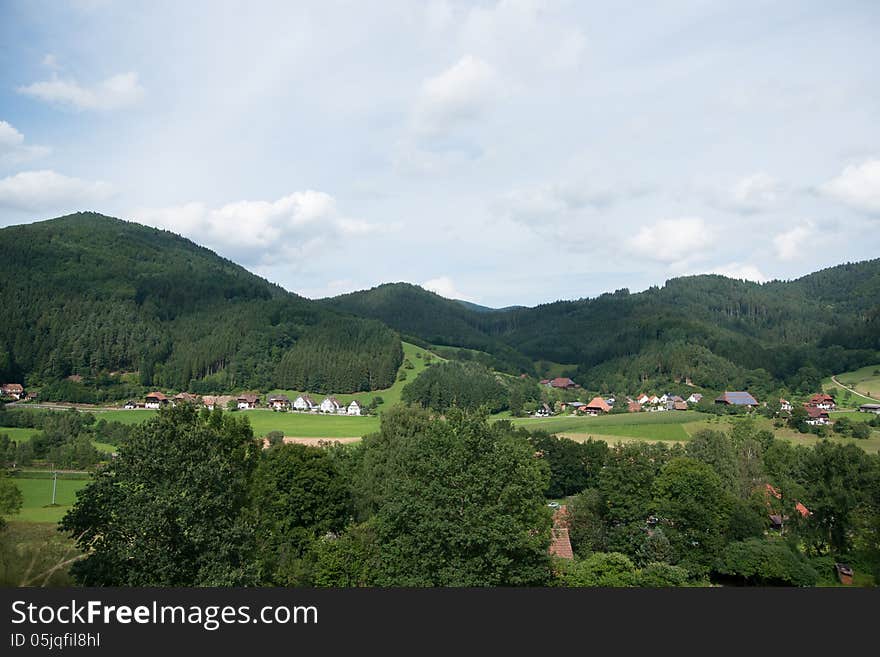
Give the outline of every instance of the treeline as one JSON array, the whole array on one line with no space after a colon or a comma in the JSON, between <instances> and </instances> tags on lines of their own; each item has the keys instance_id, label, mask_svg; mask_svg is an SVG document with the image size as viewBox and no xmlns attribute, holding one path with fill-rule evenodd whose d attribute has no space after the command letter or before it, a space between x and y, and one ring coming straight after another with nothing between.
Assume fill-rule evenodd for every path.
<instances>
[{"instance_id":1,"label":"treeline","mask_svg":"<svg viewBox=\"0 0 880 657\"><path fill-rule=\"evenodd\" d=\"M60 219L0 229L0 259L13 274L0 278L0 305L4 310L4 329L0 339L0 380L24 382L31 386L40 386L42 399L91 402L127 398L135 386L172 388L208 394L245 388L268 389L278 386L279 362L306 358L323 387L319 391L351 392L364 390L363 379L377 388L386 383L400 346L398 336L361 319L341 316L320 304L289 293L178 235L92 213L81 213ZM339 358L312 357L296 346L301 339L309 340L326 355L341 351ZM350 365L357 360L367 364L353 374Z\"/></svg>"},{"instance_id":2,"label":"treeline","mask_svg":"<svg viewBox=\"0 0 880 657\"><path fill-rule=\"evenodd\" d=\"M737 381L752 379L766 387L800 390L811 380L876 362L880 356L880 319L880 259L823 270L792 282L751 283L713 275L673 278L664 285L633 294L625 289L591 298L501 311L478 311L407 284L388 285L327 300L330 305L367 317L378 318L394 328L435 344L479 350L486 355L447 348L443 355L461 360L470 356L500 371L535 373L533 363L567 364L568 374L587 387L607 389L634 388L640 383L662 386L689 377L701 388L728 387L721 379Z\"/></svg>"},{"instance_id":3,"label":"treeline","mask_svg":"<svg viewBox=\"0 0 880 657\"><path fill-rule=\"evenodd\" d=\"M404 387L401 398L405 403L414 404L440 412L444 412L453 407L474 410L482 407L491 412L497 412L508 408L510 398L507 386L501 383L498 375L479 364L448 361L428 367L419 377Z\"/></svg>"},{"instance_id":4,"label":"treeline","mask_svg":"<svg viewBox=\"0 0 880 657\"><path fill-rule=\"evenodd\" d=\"M79 469L89 468L105 460L109 457L95 448L93 441L118 446L124 444L132 430L131 426L119 422L97 419L93 413L82 413L72 409L68 411L47 411L12 409L0 407L0 427L30 428L40 430L28 440L13 440L0 428L0 459L8 466L25 467L41 462L53 463L55 467Z\"/></svg>"},{"instance_id":5,"label":"treeline","mask_svg":"<svg viewBox=\"0 0 880 657\"><path fill-rule=\"evenodd\" d=\"M359 321L346 323L326 322L298 341L295 346L282 357L277 369L276 380L279 387L297 390L311 390L321 392L356 392L388 388L393 384L403 359L402 345L391 330L378 322L370 321Z\"/></svg>"},{"instance_id":6,"label":"treeline","mask_svg":"<svg viewBox=\"0 0 880 657\"><path fill-rule=\"evenodd\" d=\"M535 456L532 446L504 425L489 425L481 415L452 411L442 420L425 411L398 407L383 415L381 430L353 448L326 449L279 444L262 451L245 417L180 405L137 427L116 458L96 475L59 526L89 553L70 568L80 585L152 586L249 585L320 586L456 586L539 585L554 577L548 552L551 518L543 496L550 478L548 464Z\"/></svg>"},{"instance_id":7,"label":"treeline","mask_svg":"<svg viewBox=\"0 0 880 657\"><path fill-rule=\"evenodd\" d=\"M820 442L815 448L793 447L743 420L728 433L704 430L685 446L641 443L612 446L592 441L581 444L541 433L531 434L506 422L488 423L483 415L452 408L442 418L422 409L398 406L384 414L380 431L356 446L324 448L277 444L262 451L245 418L183 406L167 410L137 428L118 454L83 491L60 527L91 550L71 571L82 585L159 586L244 585L323 586L676 586L714 583L806 586L834 581L833 564L841 560L853 565L863 581L880 577L880 488L880 459L853 446ZM551 514L546 499L568 497L565 516L576 558L566 561L549 556Z\"/></svg>"}]
</instances>

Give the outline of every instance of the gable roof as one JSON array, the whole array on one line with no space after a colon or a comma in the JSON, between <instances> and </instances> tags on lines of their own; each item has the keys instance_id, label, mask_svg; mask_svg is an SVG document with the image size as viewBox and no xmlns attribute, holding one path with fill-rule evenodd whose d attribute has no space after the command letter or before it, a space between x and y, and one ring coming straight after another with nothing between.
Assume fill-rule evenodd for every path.
<instances>
[{"instance_id":1,"label":"gable roof","mask_svg":"<svg viewBox=\"0 0 880 657\"><path fill-rule=\"evenodd\" d=\"M598 409L607 412L611 410L611 406L601 397L598 396L593 398L584 408L589 409Z\"/></svg>"},{"instance_id":2,"label":"gable roof","mask_svg":"<svg viewBox=\"0 0 880 657\"><path fill-rule=\"evenodd\" d=\"M829 403L834 403L834 398L828 394L820 393L812 395L809 401L810 404Z\"/></svg>"},{"instance_id":3,"label":"gable roof","mask_svg":"<svg viewBox=\"0 0 880 657\"><path fill-rule=\"evenodd\" d=\"M571 387L577 385L573 380L567 377L558 377L553 379L548 383L552 387L556 387L560 388Z\"/></svg>"},{"instance_id":4,"label":"gable roof","mask_svg":"<svg viewBox=\"0 0 880 657\"><path fill-rule=\"evenodd\" d=\"M810 419L828 418L829 416L827 410L812 406L806 406L806 410Z\"/></svg>"},{"instance_id":5,"label":"gable roof","mask_svg":"<svg viewBox=\"0 0 880 657\"><path fill-rule=\"evenodd\" d=\"M289 404L291 400L287 396L283 395L273 395L268 398L267 402L270 403L276 402L281 402Z\"/></svg>"},{"instance_id":6,"label":"gable roof","mask_svg":"<svg viewBox=\"0 0 880 657\"><path fill-rule=\"evenodd\" d=\"M160 401L167 401L167 398L163 393L159 392L153 392L146 395L145 399L149 399L154 398Z\"/></svg>"},{"instance_id":7,"label":"gable roof","mask_svg":"<svg viewBox=\"0 0 880 657\"><path fill-rule=\"evenodd\" d=\"M731 392L725 392L715 401L736 405L758 406L757 400L749 393L744 391L735 391Z\"/></svg>"},{"instance_id":8,"label":"gable roof","mask_svg":"<svg viewBox=\"0 0 880 657\"><path fill-rule=\"evenodd\" d=\"M240 395L235 399L240 402L245 402L250 404L257 403L259 399L259 395L247 393Z\"/></svg>"},{"instance_id":9,"label":"gable roof","mask_svg":"<svg viewBox=\"0 0 880 657\"><path fill-rule=\"evenodd\" d=\"M548 550L550 555L573 560L574 556L570 541L567 508L565 505L561 505L553 514L553 527L551 531L551 542Z\"/></svg>"}]
</instances>

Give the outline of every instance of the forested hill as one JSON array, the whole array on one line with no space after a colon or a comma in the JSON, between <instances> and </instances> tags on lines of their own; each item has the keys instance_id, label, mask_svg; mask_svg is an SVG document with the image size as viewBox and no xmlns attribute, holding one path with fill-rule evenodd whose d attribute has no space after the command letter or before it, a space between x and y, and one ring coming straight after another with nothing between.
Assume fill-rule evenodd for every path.
<instances>
[{"instance_id":1,"label":"forested hill","mask_svg":"<svg viewBox=\"0 0 880 657\"><path fill-rule=\"evenodd\" d=\"M56 219L0 229L0 259L5 267L0 280L0 306L3 310L3 329L0 333L0 380L42 385L41 398L77 396L76 385L102 390L125 387L152 386L203 393L278 387L333 392L347 392L391 386L403 356L398 335L379 322L339 314L325 306L290 293L210 251L172 233L92 213L80 213Z\"/></svg>"},{"instance_id":2,"label":"forested hill","mask_svg":"<svg viewBox=\"0 0 880 657\"><path fill-rule=\"evenodd\" d=\"M380 320L404 333L431 343L482 350L512 371L526 371L522 357L535 364L533 372L543 376L565 364L565 373L590 388L632 389L641 385L689 378L703 387L783 384L794 387L818 385L819 375L847 370L856 365L877 362L880 345L880 259L826 269L790 282L777 281L761 284L708 275L671 279L663 286L632 294L624 289L595 298L550 303L534 307L479 312L406 283L387 285L326 300L333 307Z\"/></svg>"}]
</instances>

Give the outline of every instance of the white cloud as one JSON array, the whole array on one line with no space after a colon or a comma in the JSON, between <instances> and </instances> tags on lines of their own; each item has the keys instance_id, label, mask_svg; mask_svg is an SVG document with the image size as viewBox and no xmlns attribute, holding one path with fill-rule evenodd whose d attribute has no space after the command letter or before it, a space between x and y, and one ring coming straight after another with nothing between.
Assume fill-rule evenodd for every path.
<instances>
[{"instance_id":1,"label":"white cloud","mask_svg":"<svg viewBox=\"0 0 880 657\"><path fill-rule=\"evenodd\" d=\"M139 82L137 72L127 72L111 76L90 88L81 85L73 79L63 80L56 75L50 80L38 82L18 88L18 92L49 103L68 106L81 110L114 110L137 104L145 96L145 91Z\"/></svg>"},{"instance_id":2,"label":"white cloud","mask_svg":"<svg viewBox=\"0 0 880 657\"><path fill-rule=\"evenodd\" d=\"M735 262L713 268L709 273L718 274L733 279L746 280L759 283L767 282L768 278L755 266L750 264Z\"/></svg>"},{"instance_id":3,"label":"white cloud","mask_svg":"<svg viewBox=\"0 0 880 657\"><path fill-rule=\"evenodd\" d=\"M773 177L763 172L759 172L743 178L736 182L731 191L730 197L731 205L736 209L746 212L755 212L767 209L778 203L784 191L783 185Z\"/></svg>"},{"instance_id":4,"label":"white cloud","mask_svg":"<svg viewBox=\"0 0 880 657\"><path fill-rule=\"evenodd\" d=\"M823 193L854 209L873 214L880 214L880 159L871 159L860 164L847 166L840 175L820 187Z\"/></svg>"},{"instance_id":5,"label":"white cloud","mask_svg":"<svg viewBox=\"0 0 880 657\"><path fill-rule=\"evenodd\" d=\"M806 221L804 224L796 226L782 233L776 235L773 239L773 244L776 255L782 260L787 261L793 260L803 253L807 241L816 235L815 224L811 221Z\"/></svg>"},{"instance_id":6,"label":"white cloud","mask_svg":"<svg viewBox=\"0 0 880 657\"><path fill-rule=\"evenodd\" d=\"M307 190L292 193L275 201L240 201L213 208L197 202L165 208L146 208L135 211L133 215L138 221L183 235L247 264L283 263L285 258L308 253L335 240L355 238L387 228L360 220L340 216L333 197L323 192Z\"/></svg>"},{"instance_id":7,"label":"white cloud","mask_svg":"<svg viewBox=\"0 0 880 657\"><path fill-rule=\"evenodd\" d=\"M431 279L422 283L421 287L448 299L468 301L473 301L473 298L459 291L450 277L444 275L436 278Z\"/></svg>"},{"instance_id":8,"label":"white cloud","mask_svg":"<svg viewBox=\"0 0 880 657\"><path fill-rule=\"evenodd\" d=\"M0 206L29 211L58 210L66 212L84 209L106 200L113 195L113 189L108 183L99 181L88 181L59 174L51 170L21 172L0 180Z\"/></svg>"},{"instance_id":9,"label":"white cloud","mask_svg":"<svg viewBox=\"0 0 880 657\"><path fill-rule=\"evenodd\" d=\"M0 121L0 164L18 164L32 160L46 155L52 150L46 146L32 145L26 145L24 135L6 121Z\"/></svg>"},{"instance_id":10,"label":"white cloud","mask_svg":"<svg viewBox=\"0 0 880 657\"><path fill-rule=\"evenodd\" d=\"M488 63L471 55L466 55L452 66L440 74L424 81L415 108L413 122L416 133L429 136L444 133L456 124L478 118L495 97L499 90L496 73Z\"/></svg>"},{"instance_id":11,"label":"white cloud","mask_svg":"<svg viewBox=\"0 0 880 657\"><path fill-rule=\"evenodd\" d=\"M643 226L631 240L629 246L636 254L653 260L680 265L701 256L700 251L708 248L714 244L715 236L713 231L701 217L682 217L661 220L652 225Z\"/></svg>"}]
</instances>

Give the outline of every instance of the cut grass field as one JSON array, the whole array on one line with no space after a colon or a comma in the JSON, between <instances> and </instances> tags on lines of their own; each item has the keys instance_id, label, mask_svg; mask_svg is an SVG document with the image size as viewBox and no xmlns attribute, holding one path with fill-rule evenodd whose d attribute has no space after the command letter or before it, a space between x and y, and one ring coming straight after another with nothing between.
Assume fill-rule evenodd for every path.
<instances>
[{"instance_id":1,"label":"cut grass field","mask_svg":"<svg viewBox=\"0 0 880 657\"><path fill-rule=\"evenodd\" d=\"M689 424L702 420L707 416L693 411L667 411L669 412L625 414L592 417L586 416L567 416L544 418L519 418L512 420L513 424L532 430L541 430L569 436L575 435L610 436L652 441L684 441L690 439L690 434L686 428Z\"/></svg>"},{"instance_id":2,"label":"cut grass field","mask_svg":"<svg viewBox=\"0 0 880 657\"><path fill-rule=\"evenodd\" d=\"M76 492L87 484L89 480L81 479L67 479L59 478L57 482L56 502L57 506L51 506L53 481L51 478L34 478L14 477L13 481L22 492L23 500L21 512L8 517L21 522L48 523L57 523L72 505L75 501Z\"/></svg>"},{"instance_id":3,"label":"cut grass field","mask_svg":"<svg viewBox=\"0 0 880 657\"><path fill-rule=\"evenodd\" d=\"M863 367L857 370L836 375L836 379L843 385L853 389L862 394L876 399L880 399L880 364Z\"/></svg>"}]
</instances>

